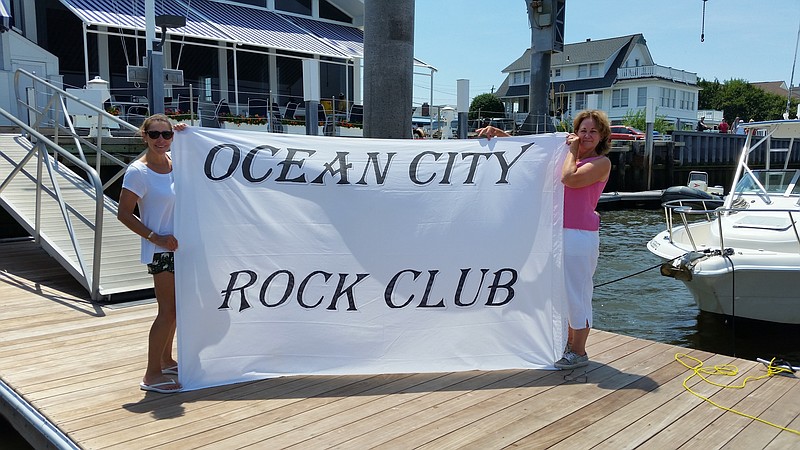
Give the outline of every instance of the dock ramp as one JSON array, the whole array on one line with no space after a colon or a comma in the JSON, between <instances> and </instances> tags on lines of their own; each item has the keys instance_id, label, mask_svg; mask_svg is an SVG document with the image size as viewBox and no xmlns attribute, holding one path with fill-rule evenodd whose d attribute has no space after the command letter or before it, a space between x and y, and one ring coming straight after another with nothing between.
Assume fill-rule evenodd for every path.
<instances>
[{"instance_id":1,"label":"dock ramp","mask_svg":"<svg viewBox=\"0 0 800 450\"><path fill-rule=\"evenodd\" d=\"M0 205L25 228L42 247L85 287L94 301L112 302L152 296L153 280L140 260L140 238L116 219L118 203L105 195L105 188L123 175L126 164L101 149L101 138L93 142L77 134L66 109L68 93L24 71L18 71L17 78L25 75L27 86L36 83L36 95L47 92L43 107L19 100L33 96L18 95L18 104L30 116L29 125L7 111L0 109L0 113L19 127L21 133L0 135ZM98 175L100 163L109 159L120 166L119 172L103 185ZM99 120L116 120L122 127L135 130L133 126L96 108ZM73 141L78 150L67 151L56 143L66 138ZM53 110L63 108L60 115Z\"/></svg>"}]
</instances>

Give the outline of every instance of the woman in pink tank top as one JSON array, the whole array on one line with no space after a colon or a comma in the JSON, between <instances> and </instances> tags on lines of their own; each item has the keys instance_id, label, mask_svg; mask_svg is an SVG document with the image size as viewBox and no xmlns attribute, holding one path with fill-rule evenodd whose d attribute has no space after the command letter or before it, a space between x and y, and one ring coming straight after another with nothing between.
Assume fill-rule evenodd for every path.
<instances>
[{"instance_id":1,"label":"woman in pink tank top","mask_svg":"<svg viewBox=\"0 0 800 450\"><path fill-rule=\"evenodd\" d=\"M574 369L588 364L588 356L585 348L592 322L592 311L593 277L599 254L599 231L600 219L595 209L610 174L611 162L605 155L610 150L610 123L605 113L598 110L588 110L578 114L573 123L574 132L567 135L566 142L570 149L562 166L562 182L565 186L564 197L564 264L568 311L568 341L562 358L554 364L559 369Z\"/></svg>"},{"instance_id":2,"label":"woman in pink tank top","mask_svg":"<svg viewBox=\"0 0 800 450\"><path fill-rule=\"evenodd\" d=\"M570 150L562 166L562 182L565 186L564 199L563 235L564 265L568 312L568 341L562 357L554 366L560 369L573 369L588 365L588 356L585 348L592 322L593 275L596 268L599 254L599 231L600 219L595 209L610 174L611 162L605 155L610 149L610 123L606 114L598 109L579 112L573 123L574 132L567 135L566 142ZM508 136L504 131L494 127L488 126L477 130L478 135L490 138Z\"/></svg>"}]
</instances>

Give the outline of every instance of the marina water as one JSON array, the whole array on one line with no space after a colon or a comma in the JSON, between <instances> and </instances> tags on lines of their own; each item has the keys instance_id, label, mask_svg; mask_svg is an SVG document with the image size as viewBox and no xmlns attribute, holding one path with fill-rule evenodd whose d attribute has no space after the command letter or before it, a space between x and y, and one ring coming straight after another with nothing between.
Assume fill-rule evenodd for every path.
<instances>
[{"instance_id":1,"label":"marina water","mask_svg":"<svg viewBox=\"0 0 800 450\"><path fill-rule=\"evenodd\" d=\"M774 357L784 359L796 366L800 366L800 325L783 325L757 321L727 318L699 311L689 291L680 281L660 275L656 267L641 274L595 288L593 306L595 328L616 333L753 360L759 358L770 360ZM601 211L600 256L594 279L596 286L660 264L662 260L648 251L645 244L666 226L662 209L622 209L618 210Z\"/></svg>"}]
</instances>

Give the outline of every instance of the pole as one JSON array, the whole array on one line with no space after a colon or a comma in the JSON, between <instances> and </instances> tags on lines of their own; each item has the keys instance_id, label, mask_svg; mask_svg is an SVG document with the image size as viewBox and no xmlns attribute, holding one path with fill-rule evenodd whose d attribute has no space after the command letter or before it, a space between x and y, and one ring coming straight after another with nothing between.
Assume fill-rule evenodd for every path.
<instances>
[{"instance_id":1,"label":"pole","mask_svg":"<svg viewBox=\"0 0 800 450\"><path fill-rule=\"evenodd\" d=\"M468 125L469 97L469 80L465 79L459 79L457 82L457 101L458 123L458 139L466 139L468 135L467 129Z\"/></svg>"},{"instance_id":2,"label":"pole","mask_svg":"<svg viewBox=\"0 0 800 450\"><path fill-rule=\"evenodd\" d=\"M364 137L379 138L410 139L412 134L411 109L413 98L414 28L415 0L365 1L364 53L367 57L364 66Z\"/></svg>"}]
</instances>

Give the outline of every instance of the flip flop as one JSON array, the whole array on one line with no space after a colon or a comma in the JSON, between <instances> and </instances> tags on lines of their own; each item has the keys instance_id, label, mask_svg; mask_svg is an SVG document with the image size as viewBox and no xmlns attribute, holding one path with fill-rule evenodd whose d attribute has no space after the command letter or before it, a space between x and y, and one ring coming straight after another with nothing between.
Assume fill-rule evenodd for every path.
<instances>
[{"instance_id":1,"label":"flip flop","mask_svg":"<svg viewBox=\"0 0 800 450\"><path fill-rule=\"evenodd\" d=\"M162 369L162 374L167 375L178 375L178 367L179 366L176 365Z\"/></svg>"},{"instance_id":2,"label":"flip flop","mask_svg":"<svg viewBox=\"0 0 800 450\"><path fill-rule=\"evenodd\" d=\"M176 393L180 392L183 388L179 387L176 389L165 389L162 387L169 386L180 386L175 380L170 379L169 381L159 383L151 384L145 384L144 382L140 382L140 388L141 390L159 393L166 394Z\"/></svg>"}]
</instances>

